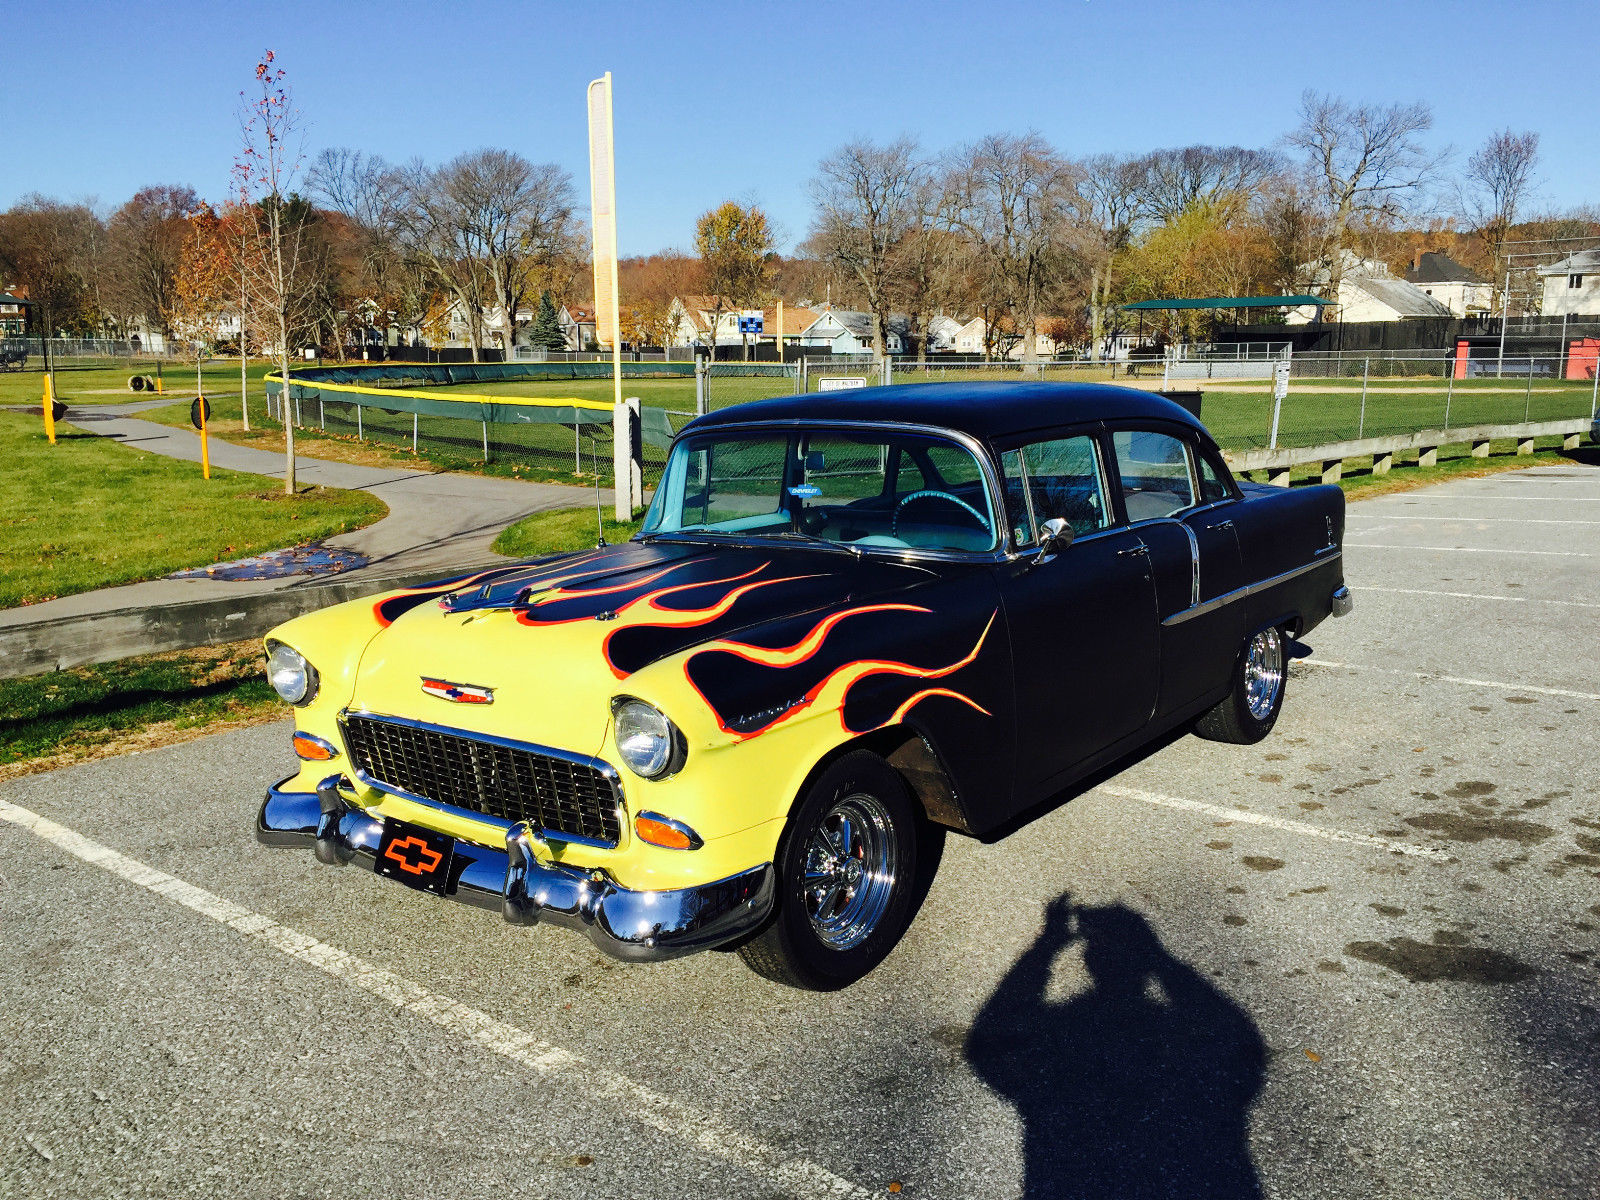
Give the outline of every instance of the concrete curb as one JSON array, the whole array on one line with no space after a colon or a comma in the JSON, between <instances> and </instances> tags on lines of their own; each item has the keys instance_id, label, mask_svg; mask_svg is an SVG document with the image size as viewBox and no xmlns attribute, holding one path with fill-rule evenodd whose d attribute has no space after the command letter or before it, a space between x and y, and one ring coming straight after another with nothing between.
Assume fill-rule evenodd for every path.
<instances>
[{"instance_id":1,"label":"concrete curb","mask_svg":"<svg viewBox=\"0 0 1600 1200\"><path fill-rule=\"evenodd\" d=\"M259 637L277 624L296 616L348 600L470 572L492 565L487 563L446 571L437 569L379 576L360 575L307 586L227 597L77 615L0 629L0 678L14 678L125 658Z\"/></svg>"}]
</instances>

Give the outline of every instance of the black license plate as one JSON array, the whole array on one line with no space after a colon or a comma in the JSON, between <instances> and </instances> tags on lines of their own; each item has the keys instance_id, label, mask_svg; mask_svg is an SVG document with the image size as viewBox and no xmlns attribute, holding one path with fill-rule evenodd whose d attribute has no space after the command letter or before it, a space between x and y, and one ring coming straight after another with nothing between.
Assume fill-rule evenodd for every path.
<instances>
[{"instance_id":1,"label":"black license plate","mask_svg":"<svg viewBox=\"0 0 1600 1200\"><path fill-rule=\"evenodd\" d=\"M455 844L455 838L419 826L392 819L385 819L375 862L375 872L417 889L433 891L445 896L450 877Z\"/></svg>"}]
</instances>

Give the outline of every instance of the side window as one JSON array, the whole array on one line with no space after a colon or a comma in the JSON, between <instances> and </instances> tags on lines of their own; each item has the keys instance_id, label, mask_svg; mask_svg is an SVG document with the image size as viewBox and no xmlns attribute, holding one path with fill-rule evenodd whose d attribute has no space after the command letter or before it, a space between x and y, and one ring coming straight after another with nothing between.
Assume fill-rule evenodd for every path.
<instances>
[{"instance_id":1,"label":"side window","mask_svg":"<svg viewBox=\"0 0 1600 1200\"><path fill-rule=\"evenodd\" d=\"M1053 517L1067 520L1076 537L1101 530L1112 524L1096 441L1090 436L1080 436L1033 443L1002 454L1002 473L1008 519L1017 548L1026 548L1037 544L1037 527Z\"/></svg>"},{"instance_id":2,"label":"side window","mask_svg":"<svg viewBox=\"0 0 1600 1200\"><path fill-rule=\"evenodd\" d=\"M1122 483L1124 501L1130 522L1168 516L1195 505L1195 494L1185 442L1175 437L1152 431L1118 431L1113 434L1113 443Z\"/></svg>"},{"instance_id":3,"label":"side window","mask_svg":"<svg viewBox=\"0 0 1600 1200\"><path fill-rule=\"evenodd\" d=\"M1057 517L1068 521L1076 537L1096 532L1110 525L1109 510L1095 440L1088 435L1028 444L1022 451L1035 520L1040 523Z\"/></svg>"},{"instance_id":4,"label":"side window","mask_svg":"<svg viewBox=\"0 0 1600 1200\"><path fill-rule=\"evenodd\" d=\"M1209 459L1197 450L1194 457L1198 467L1201 499L1202 504L1231 498L1231 493L1227 484Z\"/></svg>"}]
</instances>

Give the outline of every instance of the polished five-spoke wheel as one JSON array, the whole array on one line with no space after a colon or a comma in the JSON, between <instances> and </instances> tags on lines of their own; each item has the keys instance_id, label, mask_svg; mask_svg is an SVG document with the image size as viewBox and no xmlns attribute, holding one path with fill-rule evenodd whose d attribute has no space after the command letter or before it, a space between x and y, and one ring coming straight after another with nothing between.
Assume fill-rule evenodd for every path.
<instances>
[{"instance_id":1,"label":"polished five-spoke wheel","mask_svg":"<svg viewBox=\"0 0 1600 1200\"><path fill-rule=\"evenodd\" d=\"M1235 665L1230 693L1199 718L1194 729L1198 734L1211 740L1247 744L1259 741L1270 732L1282 709L1285 689L1287 656L1284 630L1276 626L1269 626L1252 635L1243 648Z\"/></svg>"},{"instance_id":2,"label":"polished five-spoke wheel","mask_svg":"<svg viewBox=\"0 0 1600 1200\"><path fill-rule=\"evenodd\" d=\"M1252 717L1258 720L1266 719L1277 707L1283 684L1283 641L1281 631L1274 626L1255 634L1247 648L1244 675L1246 704Z\"/></svg>"},{"instance_id":3,"label":"polished five-spoke wheel","mask_svg":"<svg viewBox=\"0 0 1600 1200\"><path fill-rule=\"evenodd\" d=\"M871 795L859 792L838 802L821 821L810 840L803 880L807 912L818 938L834 950L848 950L864 942L877 926L887 908L895 886L898 854L892 821L882 801Z\"/></svg>"},{"instance_id":4,"label":"polished five-spoke wheel","mask_svg":"<svg viewBox=\"0 0 1600 1200\"><path fill-rule=\"evenodd\" d=\"M942 830L928 826L917 811L902 778L878 755L859 750L842 756L818 774L797 803L777 855L778 883L777 909L769 926L739 950L749 967L775 981L807 989L830 990L846 986L869 972L897 943L912 917L918 890L919 862L935 863Z\"/></svg>"}]
</instances>

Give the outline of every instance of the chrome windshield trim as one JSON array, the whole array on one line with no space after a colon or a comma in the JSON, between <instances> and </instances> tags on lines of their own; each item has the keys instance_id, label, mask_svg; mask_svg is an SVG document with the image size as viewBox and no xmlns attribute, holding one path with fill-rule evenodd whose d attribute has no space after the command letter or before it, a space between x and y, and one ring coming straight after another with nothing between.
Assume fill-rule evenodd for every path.
<instances>
[{"instance_id":1,"label":"chrome windshield trim","mask_svg":"<svg viewBox=\"0 0 1600 1200\"><path fill-rule=\"evenodd\" d=\"M1241 587L1175 613L1162 621L1163 627L1176 625L1217 610L1227 604L1254 595L1335 561L1342 557L1342 551L1330 556L1324 556L1292 569Z\"/></svg>"},{"instance_id":2,"label":"chrome windshield trim","mask_svg":"<svg viewBox=\"0 0 1600 1200\"><path fill-rule=\"evenodd\" d=\"M421 796L367 774L350 753L346 722L352 716L387 724L450 736L551 757L594 769L607 779L612 791L620 833L618 841L613 842L555 830L542 830L544 840L608 849L619 847L627 835L627 812L620 771L604 760L550 746L356 708L346 708L336 716L352 775L361 783L373 789L402 798L440 812L508 831L519 823Z\"/></svg>"}]
</instances>

